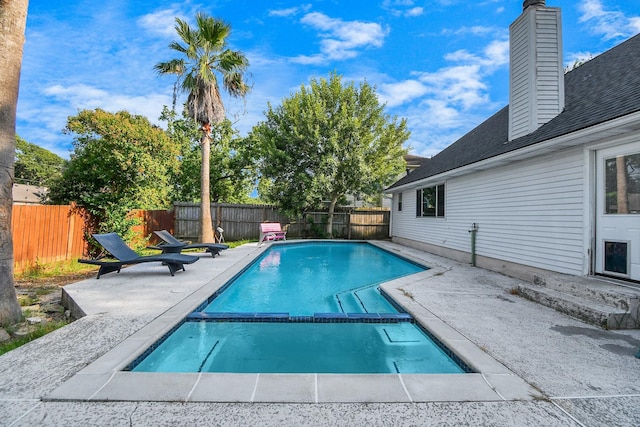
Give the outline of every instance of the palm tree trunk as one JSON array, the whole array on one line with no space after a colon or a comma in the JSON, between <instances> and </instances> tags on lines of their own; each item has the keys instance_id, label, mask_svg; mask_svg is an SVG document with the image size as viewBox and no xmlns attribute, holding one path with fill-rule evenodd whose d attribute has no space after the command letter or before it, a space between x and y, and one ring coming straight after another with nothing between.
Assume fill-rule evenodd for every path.
<instances>
[{"instance_id":1,"label":"palm tree trunk","mask_svg":"<svg viewBox=\"0 0 640 427\"><path fill-rule=\"evenodd\" d=\"M13 244L11 227L12 211L12 192L14 172L16 110L18 95L20 71L22 58L28 5L28 0L0 0L0 325L9 324L18 322L22 317L22 312L15 293L13 270Z\"/></svg>"},{"instance_id":2,"label":"palm tree trunk","mask_svg":"<svg viewBox=\"0 0 640 427\"><path fill-rule=\"evenodd\" d=\"M628 214L629 212L628 204L627 175L627 168L626 157L623 155L616 157L617 197L617 214Z\"/></svg>"},{"instance_id":3,"label":"palm tree trunk","mask_svg":"<svg viewBox=\"0 0 640 427\"><path fill-rule=\"evenodd\" d=\"M203 125L202 152L201 175L201 225L200 242L213 242L214 238L211 211L210 186L210 144L211 140L207 129L208 125Z\"/></svg>"}]
</instances>

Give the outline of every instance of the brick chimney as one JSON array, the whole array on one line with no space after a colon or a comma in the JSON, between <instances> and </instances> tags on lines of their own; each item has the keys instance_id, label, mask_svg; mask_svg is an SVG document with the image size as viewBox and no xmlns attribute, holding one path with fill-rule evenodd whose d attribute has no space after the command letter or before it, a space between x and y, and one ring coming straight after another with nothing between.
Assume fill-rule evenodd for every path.
<instances>
[{"instance_id":1,"label":"brick chimney","mask_svg":"<svg viewBox=\"0 0 640 427\"><path fill-rule=\"evenodd\" d=\"M523 4L523 13L510 25L510 88L509 111L509 141L530 134L559 114L564 109L564 73L562 63L562 46L561 13L560 9L547 7L544 0L526 0Z\"/></svg>"}]
</instances>

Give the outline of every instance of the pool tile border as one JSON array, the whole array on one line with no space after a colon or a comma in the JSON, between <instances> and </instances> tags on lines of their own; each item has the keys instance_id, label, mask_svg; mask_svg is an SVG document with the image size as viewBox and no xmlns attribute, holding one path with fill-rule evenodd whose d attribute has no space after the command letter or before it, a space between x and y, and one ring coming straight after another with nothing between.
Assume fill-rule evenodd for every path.
<instances>
[{"instance_id":1,"label":"pool tile border","mask_svg":"<svg viewBox=\"0 0 640 427\"><path fill-rule=\"evenodd\" d=\"M399 290L402 286L441 273L435 268L394 280L381 285L386 292L427 331L446 346L477 373L452 374L293 374L167 373L142 373L123 371L131 362L142 355L149 346L176 327L180 319L184 319L225 283L244 269L267 249L269 244L257 250L196 291L83 369L42 399L48 401L168 401L193 402L300 402L305 403L370 402L487 401L522 400L542 398L538 391L444 322ZM384 248L384 244L375 245Z\"/></svg>"}]
</instances>

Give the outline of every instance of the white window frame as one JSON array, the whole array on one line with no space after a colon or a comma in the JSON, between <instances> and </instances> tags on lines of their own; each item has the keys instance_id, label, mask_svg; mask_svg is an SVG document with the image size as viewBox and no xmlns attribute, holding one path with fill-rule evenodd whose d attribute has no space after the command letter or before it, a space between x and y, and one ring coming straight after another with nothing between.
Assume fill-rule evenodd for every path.
<instances>
[{"instance_id":1,"label":"white window frame","mask_svg":"<svg viewBox=\"0 0 640 427\"><path fill-rule=\"evenodd\" d=\"M446 215L446 187L444 183L443 183L421 188L416 191L416 217L431 218L444 218ZM433 214L430 213L425 214L424 205L424 190L432 190L434 199L433 208L429 208L429 212L433 209Z\"/></svg>"}]
</instances>

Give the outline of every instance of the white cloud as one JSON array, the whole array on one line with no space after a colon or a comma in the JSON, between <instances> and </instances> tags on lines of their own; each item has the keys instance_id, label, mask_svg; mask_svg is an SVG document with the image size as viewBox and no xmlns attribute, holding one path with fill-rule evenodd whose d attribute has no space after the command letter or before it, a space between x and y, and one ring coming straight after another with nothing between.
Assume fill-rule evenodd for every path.
<instances>
[{"instance_id":1,"label":"white cloud","mask_svg":"<svg viewBox=\"0 0 640 427\"><path fill-rule=\"evenodd\" d=\"M84 84L72 85L74 86L65 87L61 85L55 85L44 89L44 94L62 100L62 99L71 101L80 108L87 108L87 104L100 103L103 98L107 96L107 92Z\"/></svg>"},{"instance_id":2,"label":"white cloud","mask_svg":"<svg viewBox=\"0 0 640 427\"><path fill-rule=\"evenodd\" d=\"M158 120L163 106L171 104L171 97L163 94L153 93L142 96L129 96L121 94L112 94L105 90L84 84L78 84L69 86L57 85L50 86L44 89L37 100L24 100L17 118L21 128L28 130L27 140L48 149L64 158L68 158L70 153L72 136L63 136L62 131L66 126L68 117L75 115L79 110L101 108L110 112L115 112L125 110L133 114L138 114L146 117L153 123L160 126L165 125ZM46 116L46 120L41 119Z\"/></svg>"},{"instance_id":3,"label":"white cloud","mask_svg":"<svg viewBox=\"0 0 640 427\"><path fill-rule=\"evenodd\" d=\"M489 69L502 66L508 64L509 60L509 42L496 40L489 43L483 50L483 55L472 54L466 50L459 50L449 54L445 55L445 59L450 61L465 62L480 65Z\"/></svg>"},{"instance_id":4,"label":"white cloud","mask_svg":"<svg viewBox=\"0 0 640 427\"><path fill-rule=\"evenodd\" d=\"M66 126L67 118L69 114L68 108L62 108L54 103L43 103L41 99L33 100L23 100L17 115L17 125L23 131L18 131L21 137L25 137L30 142L46 148L64 158L69 158L70 140L61 143L62 129Z\"/></svg>"},{"instance_id":5,"label":"white cloud","mask_svg":"<svg viewBox=\"0 0 640 427\"><path fill-rule=\"evenodd\" d=\"M402 116L406 118L412 133L406 144L412 147L412 153L418 155L429 157L437 154L470 130L486 119L486 112L482 111L474 113L460 111L441 100L431 99L425 101L415 108L408 109Z\"/></svg>"},{"instance_id":6,"label":"white cloud","mask_svg":"<svg viewBox=\"0 0 640 427\"><path fill-rule=\"evenodd\" d=\"M419 81L415 80L407 80L400 82L380 85L380 90L379 99L389 107L394 107L425 95L429 91L428 87Z\"/></svg>"},{"instance_id":7,"label":"white cloud","mask_svg":"<svg viewBox=\"0 0 640 427\"><path fill-rule=\"evenodd\" d=\"M393 15L398 16L413 17L420 16L424 14L424 7L414 6L415 2L412 0L384 0L382 6L382 8L390 11Z\"/></svg>"},{"instance_id":8,"label":"white cloud","mask_svg":"<svg viewBox=\"0 0 640 427\"><path fill-rule=\"evenodd\" d=\"M466 35L479 36L485 36L489 35L494 36L497 34L504 33L506 38L507 32L504 28L491 27L487 26L465 26L454 29L446 29L442 31L442 35L447 35L462 36Z\"/></svg>"},{"instance_id":9,"label":"white cloud","mask_svg":"<svg viewBox=\"0 0 640 427\"><path fill-rule=\"evenodd\" d=\"M344 21L337 18L332 18L319 12L314 12L305 15L300 22L320 31L320 53L308 56L300 56L292 58L293 62L308 64L320 63L327 60L343 60L359 56L359 49L370 47L381 47L388 32L379 24L371 22L353 21Z\"/></svg>"},{"instance_id":10,"label":"white cloud","mask_svg":"<svg viewBox=\"0 0 640 427\"><path fill-rule=\"evenodd\" d=\"M429 121L432 125L437 123L439 128L451 128L459 126L459 120L460 112L456 109L451 107L447 102L443 100L432 99L426 101L423 105L427 106Z\"/></svg>"},{"instance_id":11,"label":"white cloud","mask_svg":"<svg viewBox=\"0 0 640 427\"><path fill-rule=\"evenodd\" d=\"M489 102L488 91L485 79L496 70L508 64L508 42L502 41L493 41L484 48L481 55L472 54L465 50L460 50L446 55L445 59L459 64L439 69L434 72L416 72L417 79L382 86L383 99L386 99L391 107L420 97L428 94L431 101L437 100L442 103L437 104L433 102L428 105L441 106L443 101L449 107L467 111Z\"/></svg>"},{"instance_id":12,"label":"white cloud","mask_svg":"<svg viewBox=\"0 0 640 427\"><path fill-rule=\"evenodd\" d=\"M417 155L430 156L436 154L486 118L497 106L490 98L490 90L487 82L490 76L500 69L506 68L509 60L509 42L502 40L493 40L477 53L472 53L467 50L459 50L445 55L445 59L455 64L430 72L413 72L414 80L421 85L423 94L407 100L401 107L402 111L401 115L407 118L412 130L410 144Z\"/></svg>"},{"instance_id":13,"label":"white cloud","mask_svg":"<svg viewBox=\"0 0 640 427\"><path fill-rule=\"evenodd\" d=\"M298 13L298 7L291 7L291 8L275 10L269 10L269 16L275 16L286 17L290 16L295 15Z\"/></svg>"},{"instance_id":14,"label":"white cloud","mask_svg":"<svg viewBox=\"0 0 640 427\"><path fill-rule=\"evenodd\" d=\"M383 3L383 7L404 6L413 6L414 2L413 0L385 0Z\"/></svg>"},{"instance_id":15,"label":"white cloud","mask_svg":"<svg viewBox=\"0 0 640 427\"><path fill-rule=\"evenodd\" d=\"M90 109L101 108L107 111L114 112L124 110L147 117L152 123L159 124L158 119L162 109L163 105L171 105L171 96L160 93L152 93L142 96L129 96L121 94L114 94L104 90L83 84L79 84L68 86L56 85L49 87L44 90L44 94L53 98L60 103L66 104L76 109Z\"/></svg>"},{"instance_id":16,"label":"white cloud","mask_svg":"<svg viewBox=\"0 0 640 427\"><path fill-rule=\"evenodd\" d=\"M504 41L496 40L490 43L484 50L486 57L484 62L483 60L483 65L490 67L500 67L509 64L509 41L503 40Z\"/></svg>"},{"instance_id":17,"label":"white cloud","mask_svg":"<svg viewBox=\"0 0 640 427\"><path fill-rule=\"evenodd\" d=\"M461 65L441 69L433 73L420 73L419 80L427 85L431 88L430 92L434 95L436 99L446 102L450 106L454 106L458 109L463 110L469 110L484 103L488 102L487 86L483 81L483 76L479 65Z\"/></svg>"},{"instance_id":18,"label":"white cloud","mask_svg":"<svg viewBox=\"0 0 640 427\"><path fill-rule=\"evenodd\" d=\"M420 16L424 14L424 9L421 7L413 7L405 12L405 16L411 17Z\"/></svg>"},{"instance_id":19,"label":"white cloud","mask_svg":"<svg viewBox=\"0 0 640 427\"><path fill-rule=\"evenodd\" d=\"M486 45L479 53L472 53L466 50L459 50L445 55L445 59L453 64L433 71L413 72L411 78L399 82L378 84L380 98L394 113L406 118L412 130L411 138L408 142L416 154L427 156L436 154L479 123L489 114L493 113L498 106L490 98L488 78L500 69L505 69L508 64L509 41L495 40Z\"/></svg>"},{"instance_id":20,"label":"white cloud","mask_svg":"<svg viewBox=\"0 0 640 427\"><path fill-rule=\"evenodd\" d=\"M175 36L175 19L179 13L173 9L167 9L144 15L137 20L138 25L153 34L164 36Z\"/></svg>"},{"instance_id":21,"label":"white cloud","mask_svg":"<svg viewBox=\"0 0 640 427\"><path fill-rule=\"evenodd\" d=\"M310 4L305 4L300 6L283 9L269 10L269 16L274 16L285 17L294 16L301 12L306 12L313 6Z\"/></svg>"},{"instance_id":22,"label":"white cloud","mask_svg":"<svg viewBox=\"0 0 640 427\"><path fill-rule=\"evenodd\" d=\"M640 31L640 17L636 16L629 17L619 11L605 10L601 0L585 0L578 5L578 9L581 14L579 22L590 24L591 31L597 34L601 34L606 41L615 38L629 37Z\"/></svg>"},{"instance_id":23,"label":"white cloud","mask_svg":"<svg viewBox=\"0 0 640 427\"><path fill-rule=\"evenodd\" d=\"M303 65L321 65L326 63L327 59L324 55L320 54L314 55L301 55L291 58L292 62Z\"/></svg>"}]
</instances>

